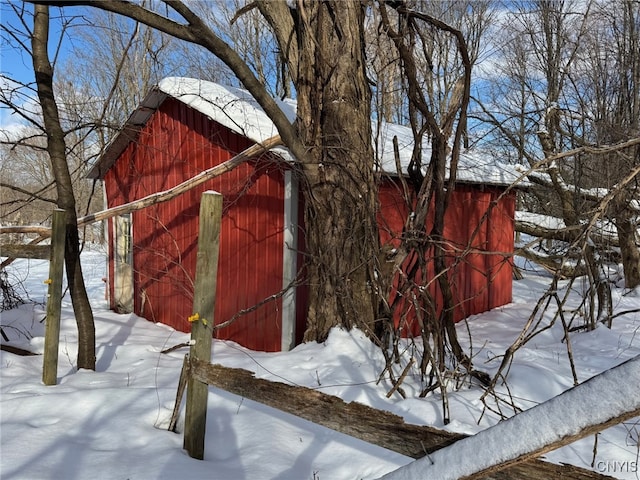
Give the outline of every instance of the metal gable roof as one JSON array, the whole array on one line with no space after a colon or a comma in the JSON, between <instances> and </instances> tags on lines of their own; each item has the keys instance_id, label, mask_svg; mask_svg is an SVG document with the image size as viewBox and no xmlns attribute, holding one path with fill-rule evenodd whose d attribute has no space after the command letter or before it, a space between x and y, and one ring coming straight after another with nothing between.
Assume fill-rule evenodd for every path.
<instances>
[{"instance_id":1,"label":"metal gable roof","mask_svg":"<svg viewBox=\"0 0 640 480\"><path fill-rule=\"evenodd\" d=\"M145 97L137 108L131 114L120 131L109 144L103 153L89 171L87 177L91 179L102 179L107 172L130 143L137 140L139 133L152 115L168 96L157 87L154 87Z\"/></svg>"},{"instance_id":2,"label":"metal gable roof","mask_svg":"<svg viewBox=\"0 0 640 480\"><path fill-rule=\"evenodd\" d=\"M246 90L225 86L212 82L184 77L167 77L155 86L131 115L121 130L88 173L88 178L102 178L131 141L135 141L144 125L166 98L171 97L187 105L233 131L257 143L276 135L277 131L273 123L253 98ZM460 157L457 173L457 182L488 185L509 186L521 177L513 165L502 163L483 151L464 151ZM380 125L372 121L372 126L378 154L378 172L397 175L393 146L394 137L398 138L400 162L404 170L408 166L412 151L413 137L411 129L401 125L385 123ZM290 99L279 101L280 106L293 123L296 115L296 102ZM287 149L282 146L274 150L282 157L288 160L292 159ZM430 155L430 146L426 139L423 148L423 154L427 159Z\"/></svg>"}]
</instances>

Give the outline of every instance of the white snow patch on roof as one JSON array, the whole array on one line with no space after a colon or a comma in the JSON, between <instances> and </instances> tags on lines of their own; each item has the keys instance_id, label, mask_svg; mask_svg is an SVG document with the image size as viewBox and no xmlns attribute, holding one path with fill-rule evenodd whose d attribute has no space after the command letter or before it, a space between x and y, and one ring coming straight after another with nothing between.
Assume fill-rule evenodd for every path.
<instances>
[{"instance_id":1,"label":"white snow patch on roof","mask_svg":"<svg viewBox=\"0 0 640 480\"><path fill-rule=\"evenodd\" d=\"M545 228L552 229L562 229L566 227L564 220L560 218L542 214L519 210L515 212L515 219L518 221Z\"/></svg>"},{"instance_id":2,"label":"white snow patch on roof","mask_svg":"<svg viewBox=\"0 0 640 480\"><path fill-rule=\"evenodd\" d=\"M246 90L224 86L209 81L180 77L164 78L157 86L164 93L186 104L235 132L259 143L277 134L276 127L257 102ZM500 185L510 185L520 177L513 165L506 164L480 151L468 150L461 154L456 179L461 182ZM413 136L410 128L394 124L372 122L373 136L377 141L380 168L384 173L397 174L393 145L393 137L398 138L400 160L404 174L408 166L412 152ZM297 104L295 100L287 99L277 102L290 121L295 121ZM426 138L423 142L423 164L428 165L431 153L431 146ZM286 149L280 148L276 152L288 159L292 158Z\"/></svg>"},{"instance_id":3,"label":"white snow patch on roof","mask_svg":"<svg viewBox=\"0 0 640 480\"><path fill-rule=\"evenodd\" d=\"M193 108L226 127L258 143L278 134L276 127L257 102L246 90L221 85L208 81L179 77L169 77L160 81L158 87L161 91ZM296 102L292 100L286 100L277 102L292 123L295 119L296 111Z\"/></svg>"},{"instance_id":4,"label":"white snow patch on roof","mask_svg":"<svg viewBox=\"0 0 640 480\"><path fill-rule=\"evenodd\" d=\"M459 160L456 179L461 182L500 185L510 185L524 177L516 171L515 166L501 162L485 152L474 149L467 149L461 153ZM397 173L393 144L393 139L397 136L400 163L405 174L411 159L413 148L413 134L411 128L396 124L384 123L380 126L373 123L374 138L378 138L378 154L380 158L381 171L388 173ZM428 165L431 154L431 145L427 138L423 136L422 153L424 166Z\"/></svg>"}]
</instances>

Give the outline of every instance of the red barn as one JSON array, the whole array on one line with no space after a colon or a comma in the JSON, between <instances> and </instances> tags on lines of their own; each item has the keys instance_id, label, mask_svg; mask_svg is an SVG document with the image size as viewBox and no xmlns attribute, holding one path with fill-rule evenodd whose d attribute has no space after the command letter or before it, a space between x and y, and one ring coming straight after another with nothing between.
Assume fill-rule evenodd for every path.
<instances>
[{"instance_id":1,"label":"red barn","mask_svg":"<svg viewBox=\"0 0 640 480\"><path fill-rule=\"evenodd\" d=\"M220 338L231 339L251 349L269 351L287 350L301 341L305 326L306 287L289 288L283 296L276 295L293 282L301 266L303 249L301 197L295 175L288 165L292 157L281 147L168 201L108 221L108 290L111 309L132 313L186 332L191 311L196 256L199 202L203 190L216 190L224 195L215 317L216 324L239 318L218 332ZM277 133L272 123L246 91L188 78L167 78L151 90L89 173L89 177L103 179L108 209L171 188L206 169L226 161L244 149ZM456 320L511 302L511 263L515 199L513 193L503 194L515 176L502 164L465 153L461 159L456 190L447 213L446 237L452 247L452 262L456 262L451 284L458 300ZM379 222L382 242L393 242L406 220L406 208L392 175L381 175ZM410 129L390 124L378 131L381 173L395 170L392 143L394 135L399 139L401 160L410 156ZM280 104L292 121L295 117L295 102L286 100Z\"/></svg>"}]
</instances>

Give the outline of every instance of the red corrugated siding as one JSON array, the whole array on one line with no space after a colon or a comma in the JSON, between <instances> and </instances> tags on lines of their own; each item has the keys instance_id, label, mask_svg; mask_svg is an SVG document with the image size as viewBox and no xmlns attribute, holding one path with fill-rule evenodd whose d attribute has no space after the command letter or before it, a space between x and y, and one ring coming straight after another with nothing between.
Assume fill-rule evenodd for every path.
<instances>
[{"instance_id":1,"label":"red corrugated siding","mask_svg":"<svg viewBox=\"0 0 640 480\"><path fill-rule=\"evenodd\" d=\"M512 301L513 259L511 255L514 249L514 222L516 198L513 192L506 194L499 190L491 191L493 207L487 227L488 231L489 247L491 251L500 252L504 254L488 256L486 260L486 269L491 280L489 286L490 292L488 309L504 305Z\"/></svg>"},{"instance_id":2,"label":"red corrugated siding","mask_svg":"<svg viewBox=\"0 0 640 480\"><path fill-rule=\"evenodd\" d=\"M447 246L447 264L452 267L449 278L455 302L454 319L458 321L471 315L511 302L512 274L510 254L513 250L513 219L516 196L512 193L500 197L502 190L459 185L453 193L450 205L446 213L444 235ZM379 219L381 244L398 245L398 236L402 230L408 212L397 184L391 181L386 181L380 185L379 193L380 203ZM429 286L429 290L436 304L436 313L442 310L442 296L434 281ZM414 314L409 314L407 320L411 333L418 334L419 330ZM427 278L433 278L433 264L429 264ZM426 224L431 224L432 220L428 219ZM395 291L391 294L394 300Z\"/></svg>"},{"instance_id":3,"label":"red corrugated siding","mask_svg":"<svg viewBox=\"0 0 640 480\"><path fill-rule=\"evenodd\" d=\"M284 182L282 173L274 163L260 162L245 164L170 201L135 212L133 218L135 289L135 312L153 321L164 323L184 331L189 329L187 318L191 313L197 242L198 214L201 193L206 190L215 190L223 194L224 202L215 315L216 324L225 321L241 309L249 308L282 288L282 263ZM250 145L248 141L213 122L180 102L169 99L155 113L144 128L137 143L131 143L105 177L109 206L119 205L158 191L168 189L206 169L224 161ZM231 326L219 332L219 338L230 338L253 349L269 351L279 350L281 339L280 322L281 303L278 299L242 317Z\"/></svg>"},{"instance_id":4,"label":"red corrugated siding","mask_svg":"<svg viewBox=\"0 0 640 480\"><path fill-rule=\"evenodd\" d=\"M198 212L202 191L213 189L224 195L215 319L217 323L224 322L240 310L251 307L282 288L284 208L284 182L281 167L265 159L258 162L247 163L170 201L133 213L135 313L154 321L165 323L185 332L189 327L187 319L191 312L197 242ZM130 144L104 178L109 208L174 186L204 170L222 162L250 145L246 139L229 131L178 101L168 99L149 120L136 143ZM448 264L454 266L450 278L456 304L454 315L455 321L511 301L511 261L509 255L513 250L513 217L515 206L515 194L501 196L501 189L485 189L462 185L457 187L446 215L445 237L448 242ZM269 303L244 316L231 326L220 331L220 338L231 339L255 350L278 351L281 343L281 300ZM397 244L407 213L398 184L388 181L380 184L380 236L382 243ZM296 340L301 342L306 322L307 288L297 288ZM442 307L442 296L433 281L429 286L438 313ZM300 228L299 245L301 266L304 247L304 228ZM299 224L303 225L302 197L299 207ZM427 278L433 279L433 263L428 266ZM416 322L410 320L412 333L418 333ZM113 279L113 259L110 257L109 276ZM113 280L108 287L113 298ZM109 242L114 241L110 224Z\"/></svg>"}]
</instances>

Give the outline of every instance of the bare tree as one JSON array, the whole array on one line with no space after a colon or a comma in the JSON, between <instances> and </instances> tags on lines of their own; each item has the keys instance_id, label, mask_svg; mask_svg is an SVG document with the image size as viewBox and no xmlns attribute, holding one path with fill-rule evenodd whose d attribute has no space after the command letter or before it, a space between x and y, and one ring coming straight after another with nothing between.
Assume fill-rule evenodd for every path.
<instances>
[{"instance_id":1,"label":"bare tree","mask_svg":"<svg viewBox=\"0 0 640 480\"><path fill-rule=\"evenodd\" d=\"M85 23L74 28L74 35L79 41L72 43L72 49L60 71L60 77L66 79L74 78L72 92L80 98L75 102L61 95L60 99L68 107L75 104L89 120L92 126L105 136L96 150L99 151L142 100L151 87L165 76L173 74L177 70L180 75L184 69L182 56L177 47L177 43L167 36L142 24L118 15L98 10L91 10L84 15Z\"/></svg>"},{"instance_id":2,"label":"bare tree","mask_svg":"<svg viewBox=\"0 0 640 480\"><path fill-rule=\"evenodd\" d=\"M49 7L44 5L35 5L34 10L34 20L32 36L32 55L38 96L42 110L44 130L47 136L47 148L56 182L57 199L58 207L64 209L66 214L65 265L79 336L77 368L95 370L95 329L93 315L85 287L81 264L75 199L71 177L68 166L66 152L65 135L61 125L53 87L53 69L49 60L48 46L49 38Z\"/></svg>"},{"instance_id":3,"label":"bare tree","mask_svg":"<svg viewBox=\"0 0 640 480\"><path fill-rule=\"evenodd\" d=\"M19 21L17 25L2 24L3 39L31 57L37 74L35 84L21 84L7 77L2 80L12 88L2 88L1 103L31 125L21 127L21 131L3 132L2 144L8 155L3 160L3 193L2 217L17 224L48 223L52 204L69 211L68 225L69 235L67 249L67 265L69 284L79 329L78 368L95 368L95 342L93 332L93 319L83 286L82 275L78 261L72 258L80 251L76 217L96 210L102 203L97 201L101 190L86 180L86 173L90 162L108 142L112 134L124 119L127 109L137 104L141 97L163 74L160 65L168 48L167 39L160 36L158 32L130 21L117 23L123 18L97 11L101 15L81 19L60 17L64 34L71 24L81 34L88 21L92 34L84 37L83 49L76 49L71 56L71 64L63 65L59 60L57 67L48 62L48 52L41 44L48 31L44 26L45 11L39 13L40 22L31 29L31 15L25 5L8 4L13 9ZM94 45L98 56L87 56L87 45ZM95 229L84 230L83 240L91 239ZM68 81L71 68L75 79L73 83ZM53 75L54 70L62 75ZM53 56L58 59L58 51Z\"/></svg>"},{"instance_id":4,"label":"bare tree","mask_svg":"<svg viewBox=\"0 0 640 480\"><path fill-rule=\"evenodd\" d=\"M3 197L7 199L2 205L3 218L15 224L46 224L50 219L51 202L55 204L55 181L53 169L47 151L47 141L42 118L42 110L37 98L36 83L12 78L8 74L2 78L3 86L0 95L0 106L19 119L16 125L9 125L1 132L0 143L6 155L3 159ZM66 75L56 75L53 81L59 110L59 120L65 136L67 162L76 200L77 214L85 213L100 204L98 196L86 178L87 160L91 158L95 140L91 136L96 124L89 110L96 98L84 95L76 86L58 79ZM13 9L17 19L15 24L3 23L1 28L3 41L10 47L31 58L32 14L27 5L7 2L2 8ZM70 26L79 27L81 23L74 18L59 17L54 20L62 26L62 37ZM59 62L51 66L58 72L61 66ZM57 59L59 55L57 50L52 56ZM61 37L58 46L63 42Z\"/></svg>"},{"instance_id":5,"label":"bare tree","mask_svg":"<svg viewBox=\"0 0 640 480\"><path fill-rule=\"evenodd\" d=\"M447 363L447 349L451 350L453 357L467 372L485 381L485 376L474 370L470 358L466 355L458 341L453 314L455 304L446 257L447 249L444 235L445 213L455 186L457 164L466 126L466 113L469 102L472 63L466 41L461 31L430 15L397 5L393 16L383 3L380 8L383 28L392 40L400 57L404 78L407 84L408 114L414 137L412 158L408 168L410 186L404 185L406 200L410 213L406 221L401 243L390 258L396 266L404 264L400 274L397 300L408 297L418 317L424 348L421 364L423 376L428 370L430 379L422 395L439 388L443 394L445 423L449 422L444 375L450 367ZM442 307L439 313L433 297L425 286L437 281L442 298ZM422 144L425 136L431 140L431 150L428 164L423 164ZM441 84L439 79L428 80L430 75L437 76L444 70L451 73L451 85ZM437 57L438 69L422 68L425 57L428 64ZM455 51L449 51L443 41L455 44ZM434 263L433 275L427 265L429 259ZM438 41L433 29L445 38ZM396 14L399 21L392 21ZM392 320L388 327L395 327Z\"/></svg>"},{"instance_id":6,"label":"bare tree","mask_svg":"<svg viewBox=\"0 0 640 480\"><path fill-rule=\"evenodd\" d=\"M365 74L363 34L364 6L354 2L299 2L294 10L281 2L257 2L258 6L273 30L297 91L298 117L295 125L290 123L250 66L197 15L184 3L177 1L165 2L185 23L179 23L142 6L121 1L109 2L88 2L83 3L124 15L186 41L201 45L221 59L235 74L273 120L284 142L301 164L307 186L306 211L307 225L306 240L309 253L307 269L311 291L306 339L324 340L331 327L341 324L349 328L356 324L369 331L376 317L377 302L368 287L374 280L374 262L377 257L376 194L373 174L370 115L370 93ZM334 51L341 51L342 55L335 57Z\"/></svg>"},{"instance_id":7,"label":"bare tree","mask_svg":"<svg viewBox=\"0 0 640 480\"><path fill-rule=\"evenodd\" d=\"M50 170L52 165L48 160L43 142L37 137L31 139L33 146L15 142L19 138L24 139L35 133L28 127L23 127L24 133L18 131L14 132L16 139L8 137L0 144L0 189L2 196L0 203L0 215L5 225L39 224L46 221L55 205L55 188ZM17 235L11 240L21 244L26 238L22 235Z\"/></svg>"},{"instance_id":8,"label":"bare tree","mask_svg":"<svg viewBox=\"0 0 640 480\"><path fill-rule=\"evenodd\" d=\"M242 60L255 72L256 76L272 95L283 98L292 96L291 77L287 71L286 64L278 45L273 39L271 28L255 5L242 0L229 0L224 2L218 2L214 5L205 2L190 5L195 14L199 15L209 26L232 44ZM232 86L238 86L238 80L230 69L221 61L204 48L181 42L177 47L182 53L181 66L187 75Z\"/></svg>"},{"instance_id":9,"label":"bare tree","mask_svg":"<svg viewBox=\"0 0 640 480\"><path fill-rule=\"evenodd\" d=\"M199 45L222 61L259 103L277 127L283 141L297 160L305 194L305 216L306 272L310 293L305 340L324 340L332 326L359 327L373 337L379 332L381 299L390 280L383 279L377 222L377 191L371 131L371 89L367 77L365 25L368 21L368 4L357 2L312 1L300 0L295 3L256 1L239 10L233 21L258 11L271 30L285 72L281 77L283 86L290 78L297 94L297 119L292 125L277 105L266 82L268 75L254 56L227 43L228 38L188 5L176 0L161 2L172 14L161 13L149 6L122 1L100 2L89 0L78 3L117 13L189 43ZM416 146L410 171L417 206L408 238L428 238L427 242L414 242L398 254L400 265L408 255L416 256L424 266L427 249L433 249L436 268L435 278L446 300L441 318L428 308L429 298L420 298L425 317L428 344L433 334L437 352L424 361L423 372L430 361L437 373L445 370L448 347L469 372L474 372L456 337L452 313L453 301L443 246L444 215L455 180L455 170L466 125L472 63L478 51L475 44L470 52L463 32L432 16L396 2L391 10L382 2L379 6L379 31L387 36L393 48L392 60L398 64L402 87L407 93L406 117L414 130ZM432 140L431 162L423 164L421 146L426 135ZM423 267L421 279L409 271L416 290L432 281ZM426 221L432 204L436 210L433 226ZM445 173L450 157L451 173L448 180ZM477 43L481 28L470 36ZM445 71L450 73L442 83L439 76ZM439 69L430 70L435 59ZM445 389L443 381L436 384Z\"/></svg>"},{"instance_id":10,"label":"bare tree","mask_svg":"<svg viewBox=\"0 0 640 480\"><path fill-rule=\"evenodd\" d=\"M606 1L594 5L588 45L584 54L585 75L587 79L585 106L595 113L592 137L596 143L615 144L640 135L640 3L629 0L620 2ZM640 252L636 218L638 213L632 208L633 200L640 197L638 181L623 189L616 196L607 217L611 217L617 231L626 286L632 288L640 285ZM594 165L595 177L600 180L593 181L594 186L614 186L623 178L624 174L640 164L640 146L614 152L609 155L589 159Z\"/></svg>"},{"instance_id":11,"label":"bare tree","mask_svg":"<svg viewBox=\"0 0 640 480\"><path fill-rule=\"evenodd\" d=\"M637 146L604 150L596 148L600 145L613 145L638 137L637 116L637 38L638 22L637 3L539 1L521 4L504 18L501 72L494 77L494 97L481 99L482 113L479 117L496 128L502 143L510 146L515 159L539 170L529 178L533 185L525 199L530 210L562 218L567 230L556 234L526 227L526 232L560 240L558 251L544 253L556 255L557 265L562 265L567 255L586 268L576 269L574 273L588 275L590 285L585 306L588 328L611 316L606 261L622 261L628 287L636 286L639 261L633 200L638 194L635 181L620 183L637 163ZM601 227L611 221L617 228L616 248L620 247L621 257L617 260L608 236L603 234ZM618 192L607 201L595 188Z\"/></svg>"},{"instance_id":12,"label":"bare tree","mask_svg":"<svg viewBox=\"0 0 640 480\"><path fill-rule=\"evenodd\" d=\"M375 97L374 107L380 119L390 122L407 125L410 123L409 104L406 97L408 86L398 53L389 37L381 33L378 9L373 9L367 24L367 59L370 65L369 72ZM417 25L421 39L415 39L416 56L415 61L420 83L427 101L438 118L446 114L449 100L458 79L464 72L455 38L447 32L430 25ZM483 39L494 17L492 0L446 2L426 0L413 0L404 3L406 7L439 20L460 32L467 46L469 60L472 67L483 53L484 48ZM402 17L393 17L392 23L403 22Z\"/></svg>"},{"instance_id":13,"label":"bare tree","mask_svg":"<svg viewBox=\"0 0 640 480\"><path fill-rule=\"evenodd\" d=\"M82 215L97 211L101 192L99 184L86 179L86 174L96 157L103 151L129 115L139 104L150 89L163 77L170 74L179 66L180 60L175 41L169 37L144 25L114 14L98 10L93 10L83 16L84 23L75 26L74 33L81 42L73 42L70 53L59 66L56 83L58 104L63 112L64 124L68 146L68 157L73 166L74 187L78 206L78 212ZM94 228L85 231L86 237Z\"/></svg>"}]
</instances>

